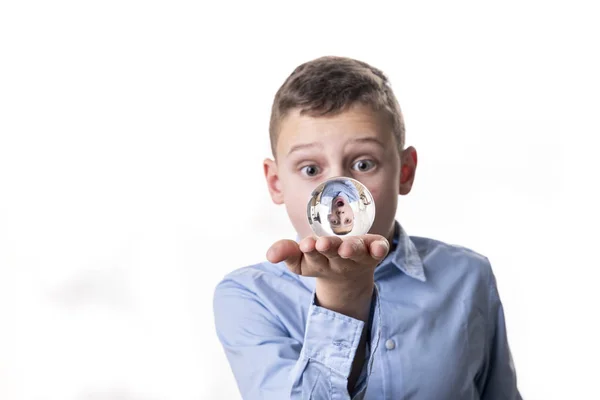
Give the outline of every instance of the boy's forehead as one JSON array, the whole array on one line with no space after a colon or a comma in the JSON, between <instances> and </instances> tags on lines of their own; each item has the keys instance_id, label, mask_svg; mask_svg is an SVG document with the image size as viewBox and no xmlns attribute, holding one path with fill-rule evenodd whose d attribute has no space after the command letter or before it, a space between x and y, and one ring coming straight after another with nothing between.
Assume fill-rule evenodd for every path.
<instances>
[{"instance_id":1,"label":"boy's forehead","mask_svg":"<svg viewBox=\"0 0 600 400\"><path fill-rule=\"evenodd\" d=\"M277 151L279 156L285 157L292 151L316 146L330 140L335 140L336 144L346 141L361 139L367 140L371 138L385 144L392 138L391 126L382 114L373 111L370 107L360 105L332 115L317 116L306 113L301 113L299 109L291 110L282 120L279 125L279 132L277 140Z\"/></svg>"}]
</instances>

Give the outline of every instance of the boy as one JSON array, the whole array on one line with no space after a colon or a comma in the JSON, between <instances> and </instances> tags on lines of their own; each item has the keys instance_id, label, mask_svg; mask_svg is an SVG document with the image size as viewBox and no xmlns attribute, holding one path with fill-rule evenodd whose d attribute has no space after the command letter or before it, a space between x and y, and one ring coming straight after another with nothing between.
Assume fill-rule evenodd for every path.
<instances>
[{"instance_id":1,"label":"boy","mask_svg":"<svg viewBox=\"0 0 600 400\"><path fill-rule=\"evenodd\" d=\"M227 275L217 286L214 296L215 326L244 399L378 399L459 400L466 399L521 399L506 334L503 310L488 258L467 249L424 238L409 236L395 219L398 196L409 194L415 177L417 154L413 147L404 147L404 125L400 108L384 73L363 62L342 57L324 57L302 64L289 76L275 96L270 123L270 136L274 159L264 160L264 171L271 198L277 204L284 204L299 240L280 240L267 251L268 262L242 268ZM377 213L369 235L314 238L306 218L306 204L313 189L326 179L339 176L351 177L363 183L373 195Z\"/></svg>"}]
</instances>

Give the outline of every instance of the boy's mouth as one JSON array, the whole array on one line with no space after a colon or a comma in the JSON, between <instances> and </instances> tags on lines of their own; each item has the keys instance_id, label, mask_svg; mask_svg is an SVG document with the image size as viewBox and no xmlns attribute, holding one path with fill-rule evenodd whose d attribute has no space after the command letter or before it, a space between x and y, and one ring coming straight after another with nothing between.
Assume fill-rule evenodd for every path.
<instances>
[{"instance_id":1,"label":"boy's mouth","mask_svg":"<svg viewBox=\"0 0 600 400\"><path fill-rule=\"evenodd\" d=\"M340 197L336 197L338 198L334 199L334 203L337 207L341 207L345 204L343 199Z\"/></svg>"}]
</instances>

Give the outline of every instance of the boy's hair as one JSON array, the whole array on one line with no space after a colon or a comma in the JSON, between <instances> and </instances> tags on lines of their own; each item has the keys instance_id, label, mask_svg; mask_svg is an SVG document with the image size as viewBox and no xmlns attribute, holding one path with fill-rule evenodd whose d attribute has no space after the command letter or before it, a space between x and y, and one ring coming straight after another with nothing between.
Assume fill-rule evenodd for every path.
<instances>
[{"instance_id":1,"label":"boy's hair","mask_svg":"<svg viewBox=\"0 0 600 400\"><path fill-rule=\"evenodd\" d=\"M276 93L272 107L269 131L272 153L276 155L276 147L281 122L291 110L298 108L301 114L307 114L313 116L335 115L346 110L355 103L360 103L371 106L374 111L382 112L389 118L400 152L404 146L405 127L400 107L387 78L381 71L361 61L345 57L325 56L302 64L295 69Z\"/></svg>"},{"instance_id":2,"label":"boy's hair","mask_svg":"<svg viewBox=\"0 0 600 400\"><path fill-rule=\"evenodd\" d=\"M348 228L341 228L332 229L336 235L346 235L351 232L353 227L352 226Z\"/></svg>"}]
</instances>

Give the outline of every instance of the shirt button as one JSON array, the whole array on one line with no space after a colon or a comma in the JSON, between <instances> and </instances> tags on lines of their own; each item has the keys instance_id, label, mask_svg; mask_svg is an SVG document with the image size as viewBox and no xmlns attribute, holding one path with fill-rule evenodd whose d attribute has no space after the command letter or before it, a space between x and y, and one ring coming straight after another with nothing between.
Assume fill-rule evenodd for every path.
<instances>
[{"instance_id":1,"label":"shirt button","mask_svg":"<svg viewBox=\"0 0 600 400\"><path fill-rule=\"evenodd\" d=\"M388 339L385 343L386 348L389 350L393 350L395 347L395 343L392 339Z\"/></svg>"}]
</instances>

